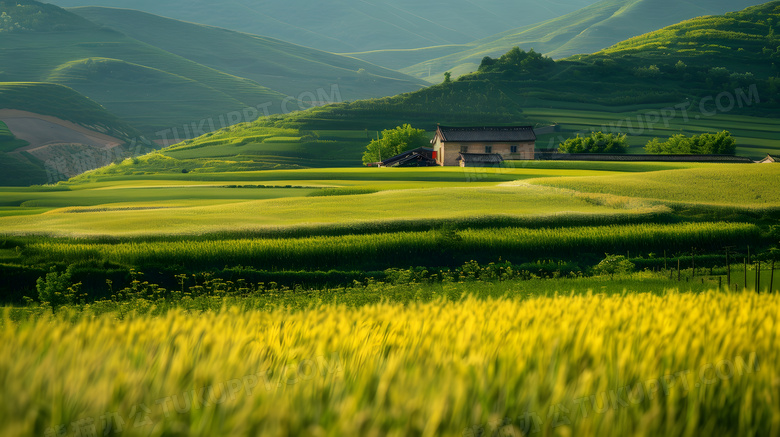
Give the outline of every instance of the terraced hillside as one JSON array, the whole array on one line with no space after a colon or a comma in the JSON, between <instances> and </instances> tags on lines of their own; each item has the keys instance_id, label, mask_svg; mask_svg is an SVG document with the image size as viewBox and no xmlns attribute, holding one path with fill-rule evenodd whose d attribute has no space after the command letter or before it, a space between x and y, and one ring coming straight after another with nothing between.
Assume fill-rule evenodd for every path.
<instances>
[{"instance_id":1,"label":"terraced hillside","mask_svg":"<svg viewBox=\"0 0 780 437\"><path fill-rule=\"evenodd\" d=\"M737 1L721 0L602 0L577 11L542 22L513 29L458 47L450 47L445 54L436 54L436 47L425 51L430 59L419 60L415 65L404 65L407 53L387 53L389 59L395 61L388 64L416 77L424 78L435 83L440 82L444 71L450 71L456 76L476 71L485 56L495 57L516 46L526 50L533 49L555 59L565 58L572 55L593 53L626 39L689 19L706 15L717 15L764 3L760 0L741 0ZM361 58L382 64L382 53L373 53Z\"/></svg>"}]
</instances>

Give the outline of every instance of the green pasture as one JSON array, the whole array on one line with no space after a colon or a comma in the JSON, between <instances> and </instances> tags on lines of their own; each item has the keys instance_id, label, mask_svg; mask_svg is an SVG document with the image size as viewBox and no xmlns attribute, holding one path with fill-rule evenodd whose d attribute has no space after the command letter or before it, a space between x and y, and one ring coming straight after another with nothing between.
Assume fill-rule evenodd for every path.
<instances>
[{"instance_id":1,"label":"green pasture","mask_svg":"<svg viewBox=\"0 0 780 437\"><path fill-rule=\"evenodd\" d=\"M672 203L731 205L758 207L780 207L780 166L768 164L712 164L704 167L673 171L666 171L643 174L628 174L582 178L552 178L535 180L531 183L575 190L582 192L601 193Z\"/></svg>"},{"instance_id":2,"label":"green pasture","mask_svg":"<svg viewBox=\"0 0 780 437\"><path fill-rule=\"evenodd\" d=\"M573 215L608 216L652 212L650 205L618 199L597 200L552 188L529 186L507 187L445 187L414 189L392 189L376 193L340 196L304 197L315 189L211 188L153 188L80 190L73 192L40 193L32 200L25 200L25 193L3 193L7 205L17 204L22 207L62 207L36 216L2 217L0 223L4 231L12 234L89 235L180 235L225 232L233 230L255 231L262 228L301 225L342 224L399 220L428 220L432 226L453 219L494 215L519 216L562 216Z\"/></svg>"},{"instance_id":3,"label":"green pasture","mask_svg":"<svg viewBox=\"0 0 780 437\"><path fill-rule=\"evenodd\" d=\"M406 221L434 226L450 221L489 217L531 218L565 222L571 217L586 217L607 222L663 213L669 210L659 204L731 205L745 210L780 207L780 198L775 188L780 181L780 168L771 165L650 163L526 162L518 161L501 168L339 168L207 173L112 174L111 167L91 173L54 187L0 188L0 225L6 234L92 235L139 236L146 234L197 235L207 233L255 232L273 228L332 226Z\"/></svg>"}]
</instances>

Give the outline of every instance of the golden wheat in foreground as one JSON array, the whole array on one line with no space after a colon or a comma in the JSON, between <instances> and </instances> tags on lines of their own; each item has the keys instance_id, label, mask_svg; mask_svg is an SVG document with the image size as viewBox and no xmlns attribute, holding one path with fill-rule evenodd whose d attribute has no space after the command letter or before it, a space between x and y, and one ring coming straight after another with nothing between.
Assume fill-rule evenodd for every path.
<instances>
[{"instance_id":1,"label":"golden wheat in foreground","mask_svg":"<svg viewBox=\"0 0 780 437\"><path fill-rule=\"evenodd\" d=\"M8 314L2 319L0 373L5 401L0 406L0 434L54 436L303 435L326 436L466 436L575 435L579 436L780 435L780 297L773 295L709 293L700 294L632 295L609 297L594 295L549 298L445 301L415 305L385 304L358 308L325 306L296 311L280 309L266 312L228 307L217 313L168 312L165 316L92 316L69 314L14 323Z\"/></svg>"}]
</instances>

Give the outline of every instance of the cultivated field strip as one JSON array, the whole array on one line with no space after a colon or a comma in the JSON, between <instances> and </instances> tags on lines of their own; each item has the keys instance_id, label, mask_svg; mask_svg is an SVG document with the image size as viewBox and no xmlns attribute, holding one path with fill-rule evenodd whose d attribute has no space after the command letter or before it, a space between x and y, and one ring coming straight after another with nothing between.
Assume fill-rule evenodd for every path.
<instances>
[{"instance_id":1,"label":"cultivated field strip","mask_svg":"<svg viewBox=\"0 0 780 437\"><path fill-rule=\"evenodd\" d=\"M759 227L751 224L706 222L678 224L641 224L561 228L512 228L464 230L451 235L439 231L382 233L378 234L266 239L189 240L111 243L83 242L79 240L50 240L30 243L22 252L31 259L64 261L71 263L90 260L97 260L135 266L172 265L207 268L234 265L256 266L266 269L317 269L348 268L369 269L437 264L461 263L471 259L486 262L493 262L499 257L512 261L537 259L550 256L575 256L584 253L594 254L651 251L658 253L689 250L693 247L719 250L724 245L758 241L760 237Z\"/></svg>"}]
</instances>

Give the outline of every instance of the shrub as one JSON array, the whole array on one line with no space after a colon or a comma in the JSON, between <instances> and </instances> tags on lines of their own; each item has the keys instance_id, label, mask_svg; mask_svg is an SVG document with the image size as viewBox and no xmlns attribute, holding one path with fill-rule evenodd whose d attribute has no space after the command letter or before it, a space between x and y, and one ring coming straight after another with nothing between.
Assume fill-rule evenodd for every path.
<instances>
[{"instance_id":1,"label":"shrub","mask_svg":"<svg viewBox=\"0 0 780 437\"><path fill-rule=\"evenodd\" d=\"M60 306L67 304L74 304L81 303L87 295L80 292L82 283L72 284L70 269L62 273L57 273L54 269L44 277L39 278L36 282L36 286L39 298L42 303L50 305L54 312Z\"/></svg>"},{"instance_id":2,"label":"shrub","mask_svg":"<svg viewBox=\"0 0 780 437\"><path fill-rule=\"evenodd\" d=\"M575 138L568 139L559 145L559 152L564 153L626 153L629 147L625 134L612 134L614 133L605 134L601 132L593 132L589 137L582 137L578 134Z\"/></svg>"},{"instance_id":3,"label":"shrub","mask_svg":"<svg viewBox=\"0 0 780 437\"><path fill-rule=\"evenodd\" d=\"M712 154L733 155L736 151L736 141L727 130L715 134L707 133L695 136L688 137L683 134L675 135L663 142L656 138L647 143L645 147L646 153L657 154Z\"/></svg>"},{"instance_id":4,"label":"shrub","mask_svg":"<svg viewBox=\"0 0 780 437\"><path fill-rule=\"evenodd\" d=\"M633 263L624 256L619 256L606 254L606 256L594 269L594 273L601 275L610 275L611 279L614 279L614 274L623 274L632 273L636 265Z\"/></svg>"}]
</instances>

